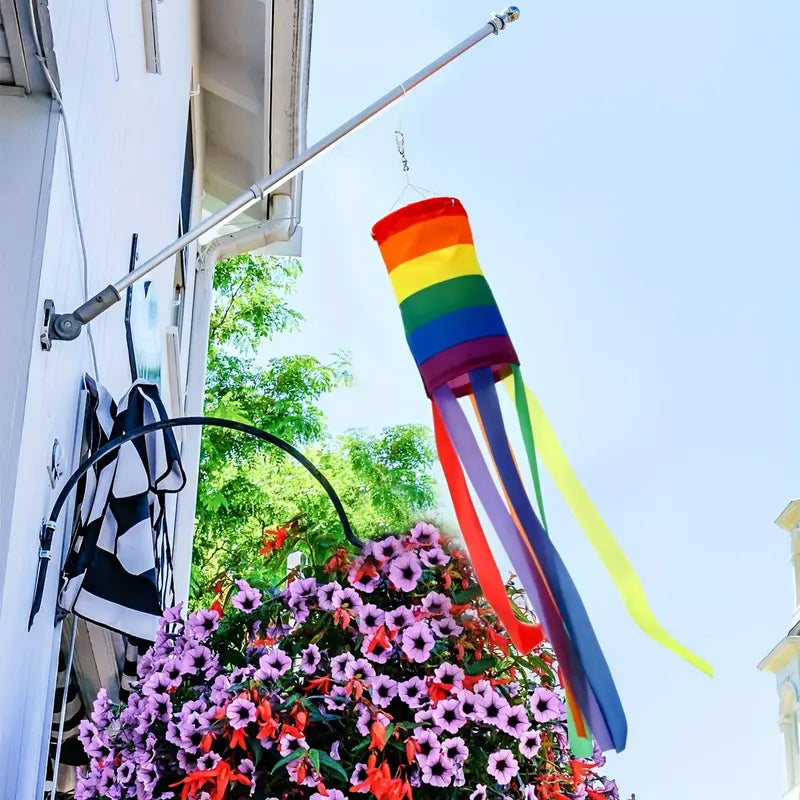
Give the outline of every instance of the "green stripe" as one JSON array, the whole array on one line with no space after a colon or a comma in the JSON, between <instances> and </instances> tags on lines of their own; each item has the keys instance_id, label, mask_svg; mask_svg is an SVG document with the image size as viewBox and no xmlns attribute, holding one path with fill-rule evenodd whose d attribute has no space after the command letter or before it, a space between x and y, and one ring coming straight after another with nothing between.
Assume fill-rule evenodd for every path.
<instances>
[{"instance_id":1,"label":"green stripe","mask_svg":"<svg viewBox=\"0 0 800 800\"><path fill-rule=\"evenodd\" d=\"M402 318L407 335L429 322L451 312L471 307L495 305L495 301L486 279L481 275L467 275L435 284L413 294L400 304Z\"/></svg>"},{"instance_id":2,"label":"green stripe","mask_svg":"<svg viewBox=\"0 0 800 800\"><path fill-rule=\"evenodd\" d=\"M531 471L538 506L543 528L548 530L545 514L536 453L535 447L534 436L526 394L524 382L518 365L512 365L514 384L515 403L522 436Z\"/></svg>"}]
</instances>

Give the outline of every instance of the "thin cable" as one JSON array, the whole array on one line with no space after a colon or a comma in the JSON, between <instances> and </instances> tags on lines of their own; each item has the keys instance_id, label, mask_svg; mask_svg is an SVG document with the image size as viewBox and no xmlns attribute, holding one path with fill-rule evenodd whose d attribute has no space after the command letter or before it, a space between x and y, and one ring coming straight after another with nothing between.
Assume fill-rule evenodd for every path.
<instances>
[{"instance_id":1,"label":"thin cable","mask_svg":"<svg viewBox=\"0 0 800 800\"><path fill-rule=\"evenodd\" d=\"M105 0L105 5L106 19L112 55L115 78L115 82L119 82L120 78L116 45L109 4L109 0Z\"/></svg>"},{"instance_id":2,"label":"thin cable","mask_svg":"<svg viewBox=\"0 0 800 800\"><path fill-rule=\"evenodd\" d=\"M82 260L82 276L84 297L88 296L89 287L88 268L88 259L77 194L73 159L69 127L63 99L55 83L47 64L34 11L33 0L28 0L29 9L34 36L34 41L37 58L41 66L52 95L58 104L63 124L71 198L75 220L79 238ZM91 326L86 325L91 358L95 377L100 380L96 351Z\"/></svg>"},{"instance_id":3,"label":"thin cable","mask_svg":"<svg viewBox=\"0 0 800 800\"><path fill-rule=\"evenodd\" d=\"M77 623L77 618L73 616L69 648L67 658L65 680L62 697L59 724L57 738L56 749L53 766L53 781L50 793L50 800L56 800L56 796L58 781L58 768L59 770L63 735L66 717L68 701L68 692L71 676L73 659L76 641Z\"/></svg>"},{"instance_id":4,"label":"thin cable","mask_svg":"<svg viewBox=\"0 0 800 800\"><path fill-rule=\"evenodd\" d=\"M410 177L410 166L405 150L405 140L402 123L402 114L407 93L404 85L400 84L403 95L399 102L397 125L395 132L395 138L396 148L401 161L402 168L405 178L405 185L389 210L393 211L408 190L412 190L424 199L435 196L435 193L411 182Z\"/></svg>"}]
</instances>

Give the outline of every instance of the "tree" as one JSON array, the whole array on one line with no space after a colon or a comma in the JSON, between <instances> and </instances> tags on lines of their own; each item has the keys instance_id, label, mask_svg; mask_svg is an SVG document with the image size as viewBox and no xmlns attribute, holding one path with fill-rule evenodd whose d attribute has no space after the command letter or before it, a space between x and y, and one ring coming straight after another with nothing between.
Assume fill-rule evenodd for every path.
<instances>
[{"instance_id":1,"label":"tree","mask_svg":"<svg viewBox=\"0 0 800 800\"><path fill-rule=\"evenodd\" d=\"M351 385L348 356L335 352L327 363L307 354L265 359L258 353L277 334L298 329L304 319L287 301L302 270L298 261L244 255L219 263L214 278L215 297L211 317L205 404L205 413L251 423L286 440L302 450L328 478L343 501L350 520L361 538L400 529L433 505L435 482L430 470L435 457L427 428L401 424L374 434L355 429L335 438L329 433L320 401L324 395ZM251 569L268 569L273 580L282 580L286 560L271 558L266 568L262 556L265 532L285 526L289 540L280 552L299 551L315 563L325 558L344 541L334 509L316 481L288 456L253 438L210 427L203 432L192 576L192 600L208 599L208 590L222 572L245 577Z\"/></svg>"}]
</instances>

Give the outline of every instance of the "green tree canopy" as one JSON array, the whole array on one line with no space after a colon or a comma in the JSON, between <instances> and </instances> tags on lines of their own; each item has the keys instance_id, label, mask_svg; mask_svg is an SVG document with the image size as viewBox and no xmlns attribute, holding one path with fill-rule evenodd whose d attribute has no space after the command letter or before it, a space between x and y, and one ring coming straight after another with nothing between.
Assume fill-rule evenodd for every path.
<instances>
[{"instance_id":1,"label":"green tree canopy","mask_svg":"<svg viewBox=\"0 0 800 800\"><path fill-rule=\"evenodd\" d=\"M418 425L397 425L376 433L356 429L338 437L330 434L320 402L330 391L347 389L351 382L348 355L337 351L326 362L306 354L271 358L260 355L277 334L298 330L304 318L287 301L302 270L297 261L244 254L220 263L215 271L204 413L249 422L286 440L302 450L328 478L343 501L350 520L361 538L401 529L433 505L435 481L430 471L435 458L428 429ZM333 506L318 483L294 460L256 439L211 427L203 432L192 577L192 600L208 599L208 591L221 573L243 576L267 569L274 581L283 579L285 559L271 558L266 566L260 551L265 531L289 525L291 539L281 552L298 550L317 563L326 558L344 541Z\"/></svg>"}]
</instances>

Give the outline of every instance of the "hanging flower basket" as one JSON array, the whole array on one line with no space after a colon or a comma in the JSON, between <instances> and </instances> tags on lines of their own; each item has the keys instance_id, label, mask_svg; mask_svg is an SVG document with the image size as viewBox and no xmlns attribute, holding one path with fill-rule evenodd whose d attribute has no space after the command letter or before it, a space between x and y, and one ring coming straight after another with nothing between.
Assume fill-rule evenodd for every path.
<instances>
[{"instance_id":1,"label":"hanging flower basket","mask_svg":"<svg viewBox=\"0 0 800 800\"><path fill-rule=\"evenodd\" d=\"M616 800L617 786L596 773L605 761L598 752L591 761L570 756L565 714L550 650L543 646L524 657L515 651L480 593L464 551L425 522L403 534L368 543L354 559L343 548L325 565L299 567L282 589L253 586L242 580L217 586L220 596L212 609L195 611L183 622L179 607L166 612L155 644L139 662L139 686L124 706L114 706L101 691L90 719L82 724L81 740L92 762L80 780L75 798L194 798L201 800L244 798L339 800L356 795L383 800L442 798L549 800Z\"/></svg>"}]
</instances>

